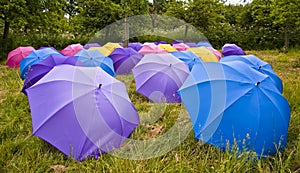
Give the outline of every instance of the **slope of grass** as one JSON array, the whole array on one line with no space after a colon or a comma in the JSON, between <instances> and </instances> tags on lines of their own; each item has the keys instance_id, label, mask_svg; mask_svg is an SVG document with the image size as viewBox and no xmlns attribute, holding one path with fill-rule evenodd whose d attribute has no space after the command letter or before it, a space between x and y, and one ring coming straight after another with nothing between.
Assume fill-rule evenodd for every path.
<instances>
[{"instance_id":1,"label":"slope of grass","mask_svg":"<svg viewBox=\"0 0 300 173\"><path fill-rule=\"evenodd\" d=\"M300 51L293 51L287 54L282 54L277 51L250 51L246 53L254 54L271 64L275 71L283 81L284 89L284 95L289 102L291 109L291 116L287 146L285 152L280 152L274 156L255 161L249 161L249 153L244 153L241 155L236 155L236 153L222 152L212 146L200 142L194 139L192 130L187 133L187 138L178 146L162 155L155 157L141 160L135 159L135 160L118 157L112 154L103 154L97 160L91 158L81 162L77 162L66 156L46 142L32 135L31 118L29 105L26 96L20 92L23 82L19 77L19 73L18 69L11 69L5 66L4 61L0 67L0 141L0 172L296 172L300 171L300 93ZM135 92L135 88L132 77L129 76L117 77L127 84L130 97L132 101L141 115L143 122L133 133L130 138L146 140L158 138L168 132L177 120L182 109L181 105L172 104L160 105L154 105L148 102L146 98ZM136 153L142 157L144 153ZM147 152L147 148L141 151ZM168 146L167 142L164 146Z\"/></svg>"}]
</instances>

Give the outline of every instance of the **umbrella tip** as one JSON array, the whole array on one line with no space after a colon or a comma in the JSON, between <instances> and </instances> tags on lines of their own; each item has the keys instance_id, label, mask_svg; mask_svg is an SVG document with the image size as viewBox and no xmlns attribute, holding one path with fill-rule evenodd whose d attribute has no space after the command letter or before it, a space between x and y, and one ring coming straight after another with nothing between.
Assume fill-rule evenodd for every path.
<instances>
[{"instance_id":1,"label":"umbrella tip","mask_svg":"<svg viewBox=\"0 0 300 173\"><path fill-rule=\"evenodd\" d=\"M172 65L173 64L170 64L170 68Z\"/></svg>"},{"instance_id":2,"label":"umbrella tip","mask_svg":"<svg viewBox=\"0 0 300 173\"><path fill-rule=\"evenodd\" d=\"M259 65L258 70L260 70L262 66L260 66Z\"/></svg>"},{"instance_id":3,"label":"umbrella tip","mask_svg":"<svg viewBox=\"0 0 300 173\"><path fill-rule=\"evenodd\" d=\"M257 86L262 82L258 82L254 85Z\"/></svg>"},{"instance_id":4,"label":"umbrella tip","mask_svg":"<svg viewBox=\"0 0 300 173\"><path fill-rule=\"evenodd\" d=\"M98 88L99 90L102 86L102 84L99 84Z\"/></svg>"}]
</instances>

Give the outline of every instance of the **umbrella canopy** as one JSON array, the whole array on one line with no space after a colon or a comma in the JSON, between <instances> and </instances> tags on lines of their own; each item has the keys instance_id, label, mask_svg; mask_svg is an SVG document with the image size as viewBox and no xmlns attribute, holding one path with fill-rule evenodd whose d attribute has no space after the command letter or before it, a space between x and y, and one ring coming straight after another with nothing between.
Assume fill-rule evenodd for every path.
<instances>
[{"instance_id":1,"label":"umbrella canopy","mask_svg":"<svg viewBox=\"0 0 300 173\"><path fill-rule=\"evenodd\" d=\"M206 47L207 49L213 52L216 57L220 60L223 56L222 53L215 49L216 48L210 47Z\"/></svg>"},{"instance_id":2,"label":"umbrella canopy","mask_svg":"<svg viewBox=\"0 0 300 173\"><path fill-rule=\"evenodd\" d=\"M207 41L199 41L197 44L198 47L204 46L205 47L212 47L212 45Z\"/></svg>"},{"instance_id":3,"label":"umbrella canopy","mask_svg":"<svg viewBox=\"0 0 300 173\"><path fill-rule=\"evenodd\" d=\"M143 46L144 45L138 42L133 42L135 43L129 43L128 47L129 47L137 51L139 51Z\"/></svg>"},{"instance_id":4,"label":"umbrella canopy","mask_svg":"<svg viewBox=\"0 0 300 173\"><path fill-rule=\"evenodd\" d=\"M110 54L114 49L118 48L122 48L122 47L119 43L115 43L109 42L104 45L102 46L109 51Z\"/></svg>"},{"instance_id":5,"label":"umbrella canopy","mask_svg":"<svg viewBox=\"0 0 300 173\"><path fill-rule=\"evenodd\" d=\"M175 40L170 44L174 45L172 44L184 43L184 41L182 40Z\"/></svg>"},{"instance_id":6,"label":"umbrella canopy","mask_svg":"<svg viewBox=\"0 0 300 173\"><path fill-rule=\"evenodd\" d=\"M157 45L162 44L169 44L165 41L156 41L158 42L155 42L153 43Z\"/></svg>"},{"instance_id":7,"label":"umbrella canopy","mask_svg":"<svg viewBox=\"0 0 300 173\"><path fill-rule=\"evenodd\" d=\"M246 55L246 54L241 47L240 47L235 44L225 44L222 48L222 53L224 56L237 55Z\"/></svg>"},{"instance_id":8,"label":"umbrella canopy","mask_svg":"<svg viewBox=\"0 0 300 173\"><path fill-rule=\"evenodd\" d=\"M89 49L91 47L101 47L101 45L97 43L88 43L84 45L83 48L85 49Z\"/></svg>"},{"instance_id":9,"label":"umbrella canopy","mask_svg":"<svg viewBox=\"0 0 300 173\"><path fill-rule=\"evenodd\" d=\"M188 78L178 92L182 99L189 113L193 125L195 137L208 143L214 145L223 151L229 145L231 149L236 145L239 152L245 149L256 152L258 156L273 155L276 151L284 148L286 144L287 134L290 116L290 111L288 102L276 88L269 77L251 68L246 63L235 61L224 63L209 63L195 64Z\"/></svg>"},{"instance_id":10,"label":"umbrella canopy","mask_svg":"<svg viewBox=\"0 0 300 173\"><path fill-rule=\"evenodd\" d=\"M193 64L201 63L203 62L198 56L189 51L182 51L178 52L172 52L171 54L187 64L189 66L189 70L191 71L193 66L195 65Z\"/></svg>"},{"instance_id":11,"label":"umbrella canopy","mask_svg":"<svg viewBox=\"0 0 300 173\"><path fill-rule=\"evenodd\" d=\"M260 72L269 76L275 85L282 94L283 90L283 85L281 80L276 74L273 70L270 64L260 59L254 55L243 55L245 56L239 55L235 55L230 56L227 56L223 58L222 58L220 62L240 61L244 62L250 66L252 68Z\"/></svg>"},{"instance_id":12,"label":"umbrella canopy","mask_svg":"<svg viewBox=\"0 0 300 173\"><path fill-rule=\"evenodd\" d=\"M113 61L109 58L100 53L99 51L95 50L86 50L84 49L80 51L73 57L75 57L85 65L85 66L90 67L94 67L98 66L102 68L105 71L112 76L115 76L115 73L113 65Z\"/></svg>"},{"instance_id":13,"label":"umbrella canopy","mask_svg":"<svg viewBox=\"0 0 300 173\"><path fill-rule=\"evenodd\" d=\"M219 60L217 56L215 56L215 54L211 51L205 47L201 46L203 47L196 47L186 49L188 50L200 57L204 62L218 62Z\"/></svg>"},{"instance_id":14,"label":"umbrella canopy","mask_svg":"<svg viewBox=\"0 0 300 173\"><path fill-rule=\"evenodd\" d=\"M157 46L169 52L175 52L178 50L169 44L160 44Z\"/></svg>"},{"instance_id":15,"label":"umbrella canopy","mask_svg":"<svg viewBox=\"0 0 300 173\"><path fill-rule=\"evenodd\" d=\"M139 53L144 55L149 54L165 54L169 53L165 50L157 46L148 46L146 45L142 47L139 51Z\"/></svg>"},{"instance_id":16,"label":"umbrella canopy","mask_svg":"<svg viewBox=\"0 0 300 173\"><path fill-rule=\"evenodd\" d=\"M143 55L138 53L138 52L131 48L116 48L109 56L113 61L113 63L116 74L120 75L125 74L129 74L134 66L142 59Z\"/></svg>"},{"instance_id":17,"label":"umbrella canopy","mask_svg":"<svg viewBox=\"0 0 300 173\"><path fill-rule=\"evenodd\" d=\"M170 102L177 103L182 101L176 92L180 87L185 80L189 73L188 66L182 61L170 54L146 54L142 59L132 70L135 79L136 87L137 92L141 93L150 99L155 102Z\"/></svg>"},{"instance_id":18,"label":"umbrella canopy","mask_svg":"<svg viewBox=\"0 0 300 173\"><path fill-rule=\"evenodd\" d=\"M145 42L144 41L143 46L158 46L153 42Z\"/></svg>"},{"instance_id":19,"label":"umbrella canopy","mask_svg":"<svg viewBox=\"0 0 300 173\"><path fill-rule=\"evenodd\" d=\"M185 44L192 48L193 47L198 47L198 45L196 43L192 42L186 42Z\"/></svg>"},{"instance_id":20,"label":"umbrella canopy","mask_svg":"<svg viewBox=\"0 0 300 173\"><path fill-rule=\"evenodd\" d=\"M123 142L131 133L139 123L139 118L135 108L129 99L125 85L121 82L109 75L99 67L79 67L68 65L61 65L55 67L46 75L34 85L26 90L30 106L32 119L33 135L37 136L51 144L65 154L79 161L91 156L97 156L102 153L109 152L120 147Z\"/></svg>"},{"instance_id":21,"label":"umbrella canopy","mask_svg":"<svg viewBox=\"0 0 300 173\"><path fill-rule=\"evenodd\" d=\"M44 49L35 50L31 51L20 63L20 77L24 80L27 74L27 70L28 72L29 67L43 60L49 56L52 55L61 55L60 53L51 48L42 48Z\"/></svg>"},{"instance_id":22,"label":"umbrella canopy","mask_svg":"<svg viewBox=\"0 0 300 173\"><path fill-rule=\"evenodd\" d=\"M8 55L6 65L7 65L12 68L16 68L20 67L20 63L22 59L23 60L31 51L36 50L33 47L29 46L21 46L9 52Z\"/></svg>"},{"instance_id":23,"label":"umbrella canopy","mask_svg":"<svg viewBox=\"0 0 300 173\"><path fill-rule=\"evenodd\" d=\"M72 44L70 45L69 45L62 50L60 51L63 55L68 56L73 56L81 50L84 49L82 45L80 44Z\"/></svg>"},{"instance_id":24,"label":"umbrella canopy","mask_svg":"<svg viewBox=\"0 0 300 173\"><path fill-rule=\"evenodd\" d=\"M109 56L111 52L107 49L103 47L91 47L87 50L96 50L100 52L102 54L106 56Z\"/></svg>"},{"instance_id":25,"label":"umbrella canopy","mask_svg":"<svg viewBox=\"0 0 300 173\"><path fill-rule=\"evenodd\" d=\"M184 51L188 49L190 47L183 43L175 43L177 44L173 44L173 47L179 51Z\"/></svg>"},{"instance_id":26,"label":"umbrella canopy","mask_svg":"<svg viewBox=\"0 0 300 173\"><path fill-rule=\"evenodd\" d=\"M22 90L22 92L27 96L26 89L33 85L49 72L52 69L57 65L66 64L77 66L84 66L79 60L72 56L54 55L50 55L45 59L36 64L32 65L28 71L27 75L26 76Z\"/></svg>"}]
</instances>

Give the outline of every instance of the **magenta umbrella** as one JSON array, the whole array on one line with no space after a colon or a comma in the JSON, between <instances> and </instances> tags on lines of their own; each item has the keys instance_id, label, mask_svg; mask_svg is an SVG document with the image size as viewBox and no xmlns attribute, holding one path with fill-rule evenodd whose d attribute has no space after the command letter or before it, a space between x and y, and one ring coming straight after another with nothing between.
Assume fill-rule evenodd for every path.
<instances>
[{"instance_id":1,"label":"magenta umbrella","mask_svg":"<svg viewBox=\"0 0 300 173\"><path fill-rule=\"evenodd\" d=\"M70 45L69 45L62 50L60 51L63 55L68 56L73 56L81 50L84 49L82 45L80 44L72 44Z\"/></svg>"},{"instance_id":2,"label":"magenta umbrella","mask_svg":"<svg viewBox=\"0 0 300 173\"><path fill-rule=\"evenodd\" d=\"M116 74L120 75L125 74L129 74L134 66L142 59L143 55L138 53L138 52L131 48L116 48L109 56L113 61L113 63Z\"/></svg>"},{"instance_id":3,"label":"magenta umbrella","mask_svg":"<svg viewBox=\"0 0 300 173\"><path fill-rule=\"evenodd\" d=\"M20 67L20 63L22 59L23 60L32 50L36 50L34 48L30 46L27 46L23 47L21 46L9 52L7 59L6 65L7 65L12 68L16 68Z\"/></svg>"},{"instance_id":4,"label":"magenta umbrella","mask_svg":"<svg viewBox=\"0 0 300 173\"><path fill-rule=\"evenodd\" d=\"M138 113L129 98L125 84L112 77L99 67L80 67L68 65L61 65L55 67L34 85L26 90L30 106L32 119L33 135L38 137L46 141L68 156L80 161L88 157L98 157L100 153L110 152L120 147L125 140L132 132L139 123Z\"/></svg>"},{"instance_id":5,"label":"magenta umbrella","mask_svg":"<svg viewBox=\"0 0 300 173\"><path fill-rule=\"evenodd\" d=\"M181 86L189 74L189 69L186 63L185 63L174 56L170 54L146 54L142 59L132 70L135 79L136 87L137 92L141 93L150 99L155 102L165 102L180 103L181 99L176 92Z\"/></svg>"}]
</instances>

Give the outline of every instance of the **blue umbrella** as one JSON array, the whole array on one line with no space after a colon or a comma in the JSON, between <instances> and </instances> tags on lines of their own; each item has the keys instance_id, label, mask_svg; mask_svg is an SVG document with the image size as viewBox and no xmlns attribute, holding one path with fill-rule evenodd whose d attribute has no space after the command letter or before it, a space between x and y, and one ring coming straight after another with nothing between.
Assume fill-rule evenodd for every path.
<instances>
[{"instance_id":1,"label":"blue umbrella","mask_svg":"<svg viewBox=\"0 0 300 173\"><path fill-rule=\"evenodd\" d=\"M276 88L269 76L263 74L249 67L246 63L235 61L224 63L209 63L195 64L190 74L178 92L189 113L193 125L195 137L215 146L224 151L228 146L231 150L235 145L239 151L246 149L257 153L258 157L263 156L272 155L285 148L290 117L290 110L288 102Z\"/></svg>"},{"instance_id":2,"label":"blue umbrella","mask_svg":"<svg viewBox=\"0 0 300 173\"><path fill-rule=\"evenodd\" d=\"M86 49L79 51L75 56L78 60L82 62L85 66L90 67L95 67L99 66L100 67L105 71L112 76L115 76L115 73L113 65L113 60L108 57L107 57L98 51L96 50L84 50Z\"/></svg>"},{"instance_id":3,"label":"blue umbrella","mask_svg":"<svg viewBox=\"0 0 300 173\"><path fill-rule=\"evenodd\" d=\"M48 56L53 55L63 55L61 54L52 48L42 48L44 49L34 50L28 55L20 62L20 76L23 80L26 77L29 67L47 58Z\"/></svg>"},{"instance_id":4,"label":"blue umbrella","mask_svg":"<svg viewBox=\"0 0 300 173\"><path fill-rule=\"evenodd\" d=\"M270 64L264 61L253 55L234 55L230 56L226 56L221 59L220 62L239 61L241 61L247 63L251 68L255 69L264 74L268 75L275 84L275 85L281 93L283 92L283 88L281 79L279 78L273 70Z\"/></svg>"},{"instance_id":5,"label":"blue umbrella","mask_svg":"<svg viewBox=\"0 0 300 173\"><path fill-rule=\"evenodd\" d=\"M186 50L187 51L183 51L171 52L172 56L173 55L184 62L189 66L189 70L191 71L191 70L194 65L194 64L198 63L202 63L203 61L196 55L190 51Z\"/></svg>"}]
</instances>

